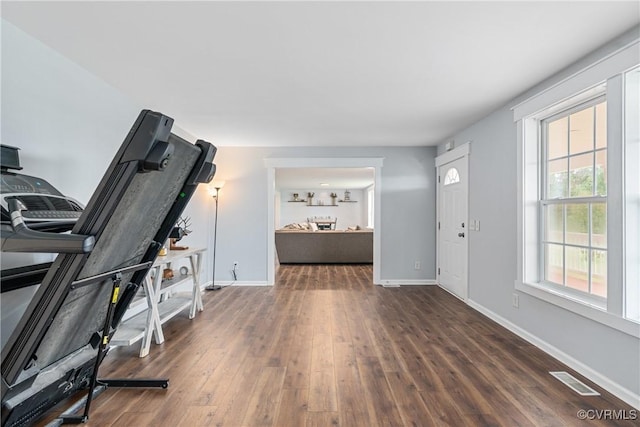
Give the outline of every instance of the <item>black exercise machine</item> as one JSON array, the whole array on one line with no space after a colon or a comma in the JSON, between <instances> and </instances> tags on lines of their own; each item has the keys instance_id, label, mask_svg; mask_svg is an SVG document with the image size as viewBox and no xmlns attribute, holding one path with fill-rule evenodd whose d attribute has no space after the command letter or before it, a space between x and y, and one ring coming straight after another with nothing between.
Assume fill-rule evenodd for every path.
<instances>
[{"instance_id":1,"label":"black exercise machine","mask_svg":"<svg viewBox=\"0 0 640 427\"><path fill-rule=\"evenodd\" d=\"M12 224L2 224L2 250L16 252L46 252L59 254L47 269L40 285L14 330L2 348L1 374L2 426L28 425L60 401L83 389L88 391L83 415L66 417L61 421L72 423L86 422L92 398L97 386L140 387L167 387L167 379L138 380L134 379L106 380L97 378L100 365L107 353L109 341L146 275L198 185L210 181L215 173L214 157L217 148L202 139L192 144L172 133L173 120L159 113L143 110L137 119L84 210L75 221L70 235L29 228L27 205L18 198L8 198L6 207Z\"/></svg>"}]
</instances>

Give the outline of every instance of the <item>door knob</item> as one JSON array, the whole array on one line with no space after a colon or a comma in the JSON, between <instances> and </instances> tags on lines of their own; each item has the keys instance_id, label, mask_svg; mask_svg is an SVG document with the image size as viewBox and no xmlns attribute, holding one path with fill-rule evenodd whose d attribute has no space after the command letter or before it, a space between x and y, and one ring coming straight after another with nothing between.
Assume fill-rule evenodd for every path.
<instances>
[{"instance_id":1,"label":"door knob","mask_svg":"<svg viewBox=\"0 0 640 427\"><path fill-rule=\"evenodd\" d=\"M460 232L459 234L458 232L458 237L465 237L465 233L464 232Z\"/></svg>"}]
</instances>

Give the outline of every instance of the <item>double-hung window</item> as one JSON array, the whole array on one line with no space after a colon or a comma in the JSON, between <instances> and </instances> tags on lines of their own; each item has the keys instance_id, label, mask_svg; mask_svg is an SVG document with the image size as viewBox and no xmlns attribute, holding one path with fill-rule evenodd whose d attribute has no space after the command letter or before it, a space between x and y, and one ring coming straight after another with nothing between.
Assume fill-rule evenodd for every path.
<instances>
[{"instance_id":1,"label":"double-hung window","mask_svg":"<svg viewBox=\"0 0 640 427\"><path fill-rule=\"evenodd\" d=\"M598 97L543 119L540 123L542 158L542 197L540 201L541 237L540 275L544 282L568 293L575 292L603 299L607 296L607 158L606 101L604 97Z\"/></svg>"},{"instance_id":2,"label":"double-hung window","mask_svg":"<svg viewBox=\"0 0 640 427\"><path fill-rule=\"evenodd\" d=\"M640 41L635 39L611 54L539 92L513 108L518 140L518 257L516 289L576 313L633 335L640 331L640 168L640 71L638 50Z\"/></svg>"}]
</instances>

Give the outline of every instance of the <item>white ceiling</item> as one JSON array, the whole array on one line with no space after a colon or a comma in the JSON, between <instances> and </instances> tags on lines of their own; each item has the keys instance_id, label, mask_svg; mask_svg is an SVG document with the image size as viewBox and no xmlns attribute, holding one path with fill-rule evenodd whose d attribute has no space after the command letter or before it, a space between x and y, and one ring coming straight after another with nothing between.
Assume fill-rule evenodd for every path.
<instances>
[{"instance_id":1,"label":"white ceiling","mask_svg":"<svg viewBox=\"0 0 640 427\"><path fill-rule=\"evenodd\" d=\"M561 2L557 1L529 2L253 2L173 1L111 2L80 1L2 2L1 15L6 19L145 106L175 117L178 126L217 145L262 146L408 146L437 144L639 22L639 2Z\"/></svg>"},{"instance_id":2,"label":"white ceiling","mask_svg":"<svg viewBox=\"0 0 640 427\"><path fill-rule=\"evenodd\" d=\"M374 184L374 176L375 172L373 168L281 168L276 170L276 187L279 189L292 189L311 190L322 189L331 190L362 189ZM325 186L321 186L321 184L329 184Z\"/></svg>"}]
</instances>

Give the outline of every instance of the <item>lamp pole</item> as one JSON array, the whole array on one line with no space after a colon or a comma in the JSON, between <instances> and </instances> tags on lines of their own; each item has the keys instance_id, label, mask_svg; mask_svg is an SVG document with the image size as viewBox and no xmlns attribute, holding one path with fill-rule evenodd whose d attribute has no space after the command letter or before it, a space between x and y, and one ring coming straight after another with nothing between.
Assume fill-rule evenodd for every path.
<instances>
[{"instance_id":1,"label":"lamp pole","mask_svg":"<svg viewBox=\"0 0 640 427\"><path fill-rule=\"evenodd\" d=\"M218 214L218 205L220 190L223 184L219 183L214 183L213 185L215 192L213 196L215 200L214 226L213 254L212 282L212 283L204 289L208 290L219 290L223 287L215 284L216 255L217 230Z\"/></svg>"}]
</instances>

